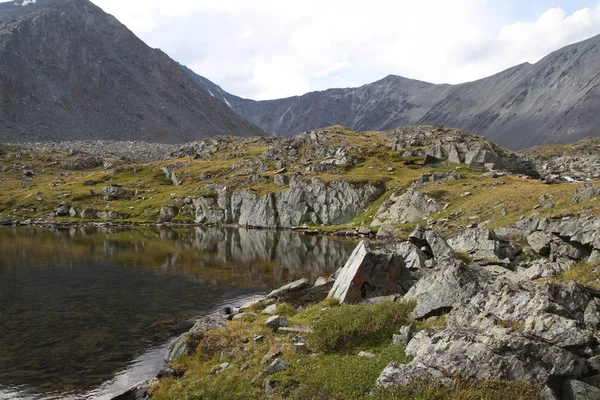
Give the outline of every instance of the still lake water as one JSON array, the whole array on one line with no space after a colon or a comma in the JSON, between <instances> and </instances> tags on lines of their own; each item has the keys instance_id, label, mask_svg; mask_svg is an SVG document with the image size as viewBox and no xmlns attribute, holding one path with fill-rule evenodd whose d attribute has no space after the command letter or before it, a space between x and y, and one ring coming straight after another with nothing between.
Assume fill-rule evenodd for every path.
<instances>
[{"instance_id":1,"label":"still lake water","mask_svg":"<svg viewBox=\"0 0 600 400\"><path fill-rule=\"evenodd\" d=\"M0 228L0 399L106 399L140 381L154 376L160 368L170 338L167 330L177 322L212 311L226 305L235 305L259 294L263 294L293 278L305 277L314 281L320 276L330 274L343 265L355 246L355 242L323 237L310 237L290 232L204 228L177 229L84 227L66 229L14 228Z\"/></svg>"}]
</instances>

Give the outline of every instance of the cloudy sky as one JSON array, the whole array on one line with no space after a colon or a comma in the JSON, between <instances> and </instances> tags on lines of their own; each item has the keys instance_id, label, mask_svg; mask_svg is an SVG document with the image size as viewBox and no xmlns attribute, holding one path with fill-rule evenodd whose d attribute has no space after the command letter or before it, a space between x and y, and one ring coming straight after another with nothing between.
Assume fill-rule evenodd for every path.
<instances>
[{"instance_id":1,"label":"cloudy sky","mask_svg":"<svg viewBox=\"0 0 600 400\"><path fill-rule=\"evenodd\" d=\"M484 77L523 62L535 62L553 50L600 33L600 0L594 0L324 0L284 1L280 0L91 0L96 4L119 19L152 47L160 48L172 57L236 95L254 99L269 99L290 96L327 88L359 86L393 74L436 83L459 83Z\"/></svg>"}]
</instances>

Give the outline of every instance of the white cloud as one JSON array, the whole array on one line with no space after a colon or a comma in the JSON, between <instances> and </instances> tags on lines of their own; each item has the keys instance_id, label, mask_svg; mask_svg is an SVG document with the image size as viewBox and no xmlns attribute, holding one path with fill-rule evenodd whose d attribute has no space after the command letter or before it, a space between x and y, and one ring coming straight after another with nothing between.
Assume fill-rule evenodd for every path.
<instances>
[{"instance_id":1,"label":"white cloud","mask_svg":"<svg viewBox=\"0 0 600 400\"><path fill-rule=\"evenodd\" d=\"M118 18L152 46L161 48L174 58L224 87L229 92L246 97L261 99L289 96L342 84L366 83L392 73L426 81L457 83L484 77L525 61L534 62L552 50L600 32L600 4L567 15L559 8L548 9L534 21L514 21L504 24L508 16L498 13L490 0L456 0L451 2L436 0L308 0L297 2L274 0L178 0L175 4L157 0L92 0L98 5Z\"/></svg>"}]
</instances>

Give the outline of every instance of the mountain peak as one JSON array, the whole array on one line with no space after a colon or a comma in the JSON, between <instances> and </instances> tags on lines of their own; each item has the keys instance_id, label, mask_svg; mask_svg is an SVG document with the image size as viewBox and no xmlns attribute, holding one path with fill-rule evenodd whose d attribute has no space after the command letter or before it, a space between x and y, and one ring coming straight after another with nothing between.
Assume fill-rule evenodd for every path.
<instances>
[{"instance_id":1,"label":"mountain peak","mask_svg":"<svg viewBox=\"0 0 600 400\"><path fill-rule=\"evenodd\" d=\"M262 130L236 115L225 105L202 90L165 54L149 47L117 20L87 0L38 0L25 6L13 2L0 4L0 141L38 141L84 139L140 140L156 142L185 142L216 135L262 135Z\"/></svg>"}]
</instances>

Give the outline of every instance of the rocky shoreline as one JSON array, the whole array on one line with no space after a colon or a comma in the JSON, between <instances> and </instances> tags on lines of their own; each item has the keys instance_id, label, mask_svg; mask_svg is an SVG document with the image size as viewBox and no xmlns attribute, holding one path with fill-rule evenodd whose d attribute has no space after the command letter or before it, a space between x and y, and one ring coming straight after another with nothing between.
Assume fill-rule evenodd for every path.
<instances>
[{"instance_id":1,"label":"rocky shoreline","mask_svg":"<svg viewBox=\"0 0 600 400\"><path fill-rule=\"evenodd\" d=\"M331 297L344 304L376 304L385 301L414 303L411 318L416 322L445 316L445 326L416 332L413 324L400 328L389 340L406 345L405 353L413 358L409 363L391 362L381 373L373 387L391 387L407 385L418 379L433 380L447 386L456 379L479 380L521 381L539 388L540 399L595 399L600 397L600 291L573 281L562 282L556 277L581 263L598 266L600 246L600 217L556 221L527 219L509 227L490 231L474 228L446 241L437 232L418 227L406 241L380 242L362 241L343 267L332 276L311 284L303 278L273 291L262 299L198 321L191 330L174 341L169 350L160 378L181 376L170 367L179 357L192 354L205 332L223 327L229 320L260 319L255 310L261 308L265 326L282 335L306 335L311 332L311 326L289 326L287 318L276 314L278 303L303 308ZM270 367L282 372L290 361L284 352ZM136 389L138 394L146 392L156 381ZM294 342L295 346L307 346L305 337ZM225 362L223 370L235 367ZM599 285L598 278L590 284Z\"/></svg>"}]
</instances>

